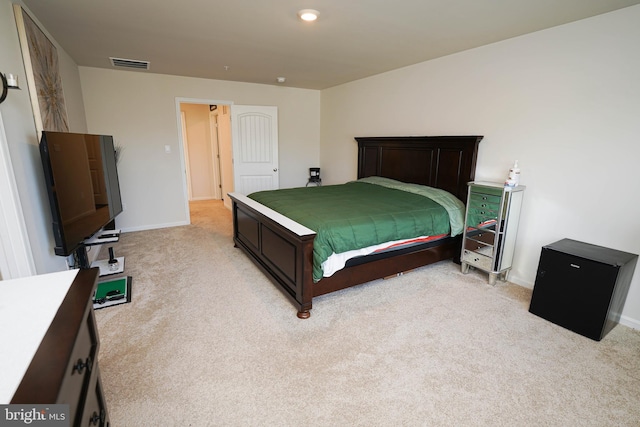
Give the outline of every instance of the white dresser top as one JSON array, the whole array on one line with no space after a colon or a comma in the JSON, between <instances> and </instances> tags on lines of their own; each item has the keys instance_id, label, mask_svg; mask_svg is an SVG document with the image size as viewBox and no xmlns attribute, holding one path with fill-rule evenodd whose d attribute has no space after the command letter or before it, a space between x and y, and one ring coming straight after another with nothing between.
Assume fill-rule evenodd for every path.
<instances>
[{"instance_id":1,"label":"white dresser top","mask_svg":"<svg viewBox=\"0 0 640 427\"><path fill-rule=\"evenodd\" d=\"M69 270L65 271L11 280L0 281L0 404L8 404L11 400L30 364L39 346L79 270Z\"/></svg>"}]
</instances>

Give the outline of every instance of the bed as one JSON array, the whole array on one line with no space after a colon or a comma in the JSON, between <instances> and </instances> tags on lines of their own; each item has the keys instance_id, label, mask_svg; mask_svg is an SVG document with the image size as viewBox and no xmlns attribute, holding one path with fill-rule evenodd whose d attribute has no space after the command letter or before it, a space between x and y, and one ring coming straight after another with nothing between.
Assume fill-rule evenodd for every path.
<instances>
[{"instance_id":1,"label":"bed","mask_svg":"<svg viewBox=\"0 0 640 427\"><path fill-rule=\"evenodd\" d=\"M298 318L309 318L313 298L322 295L381 278L391 277L416 268L443 260L450 259L459 262L461 246L461 235L402 247L397 250L378 252L348 261L345 267L326 277L314 281L314 240L317 235L315 231L242 194L230 193L232 204L234 245L243 251L292 302L297 309ZM467 183L474 179L478 146L483 136L413 136L409 137L358 137L358 167L357 178L377 177L438 188L447 191L462 201L466 201Z\"/></svg>"}]
</instances>

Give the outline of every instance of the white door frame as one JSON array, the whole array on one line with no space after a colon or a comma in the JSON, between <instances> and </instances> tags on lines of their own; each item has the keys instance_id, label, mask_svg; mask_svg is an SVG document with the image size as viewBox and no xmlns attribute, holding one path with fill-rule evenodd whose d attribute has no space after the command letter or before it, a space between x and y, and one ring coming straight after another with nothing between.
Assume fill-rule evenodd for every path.
<instances>
[{"instance_id":1,"label":"white door frame","mask_svg":"<svg viewBox=\"0 0 640 427\"><path fill-rule=\"evenodd\" d=\"M18 191L8 149L8 145L1 113L0 114L0 271L1 279L5 280L31 276L37 274L30 244Z\"/></svg>"},{"instance_id":2,"label":"white door frame","mask_svg":"<svg viewBox=\"0 0 640 427\"><path fill-rule=\"evenodd\" d=\"M175 97L176 106L175 104L176 112L178 137L179 151L181 163L181 170L183 181L183 194L185 218L187 219L187 223L191 224L190 215L187 176L185 149L185 143L182 134L182 129L183 123L180 105L184 103L189 104L220 105L233 105L233 101L225 100L195 98L191 98Z\"/></svg>"},{"instance_id":3,"label":"white door frame","mask_svg":"<svg viewBox=\"0 0 640 427\"><path fill-rule=\"evenodd\" d=\"M215 199L222 200L221 180L220 165L220 147L218 129L218 115L217 111L209 111L209 128L212 147L212 151L211 153L212 159L213 189L213 194Z\"/></svg>"},{"instance_id":4,"label":"white door frame","mask_svg":"<svg viewBox=\"0 0 640 427\"><path fill-rule=\"evenodd\" d=\"M186 114L182 111L180 112L181 124L181 132L184 150L185 166L185 173L187 188L187 198L189 202L192 198L192 190L191 177L189 157L189 145L188 140L186 118Z\"/></svg>"}]
</instances>

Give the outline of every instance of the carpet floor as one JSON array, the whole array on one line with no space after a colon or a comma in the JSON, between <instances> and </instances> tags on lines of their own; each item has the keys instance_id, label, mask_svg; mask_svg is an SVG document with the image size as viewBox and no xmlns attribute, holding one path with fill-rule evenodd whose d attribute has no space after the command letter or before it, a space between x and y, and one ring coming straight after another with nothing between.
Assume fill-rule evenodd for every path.
<instances>
[{"instance_id":1,"label":"carpet floor","mask_svg":"<svg viewBox=\"0 0 640 427\"><path fill-rule=\"evenodd\" d=\"M475 270L464 276L458 266L447 260L392 279L379 280L314 299L310 319L299 320L293 306L232 242L231 214L219 201L193 202L191 226L127 233L114 246L116 256L126 256L125 274L133 277L133 302L96 312L101 344L99 361L112 426L640 426L640 332L619 324L599 343L548 322L527 312L532 291L509 283L488 284L486 275Z\"/></svg>"}]
</instances>

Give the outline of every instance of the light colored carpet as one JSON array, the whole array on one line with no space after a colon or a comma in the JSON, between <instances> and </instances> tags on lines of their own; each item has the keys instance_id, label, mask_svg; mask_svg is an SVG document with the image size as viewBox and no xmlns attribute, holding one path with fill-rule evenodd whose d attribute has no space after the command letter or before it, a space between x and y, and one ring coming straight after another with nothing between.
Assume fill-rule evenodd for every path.
<instances>
[{"instance_id":1,"label":"light colored carpet","mask_svg":"<svg viewBox=\"0 0 640 427\"><path fill-rule=\"evenodd\" d=\"M528 312L531 291L512 284L487 285L487 276L477 270L463 276L457 265L445 261L393 279L377 281L314 299L310 320L298 320L295 308L232 243L231 213L218 202L193 202L191 226L124 234L114 248L117 256L126 256L126 274L133 276L133 303L96 311L101 341L100 365L112 426L636 426L640 425L640 332L619 324L599 343L552 324Z\"/></svg>"}]
</instances>

